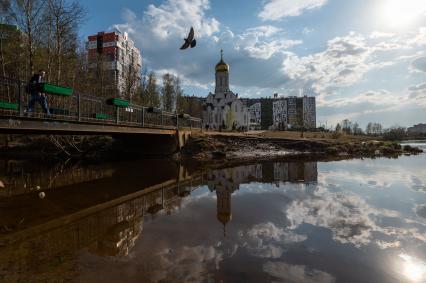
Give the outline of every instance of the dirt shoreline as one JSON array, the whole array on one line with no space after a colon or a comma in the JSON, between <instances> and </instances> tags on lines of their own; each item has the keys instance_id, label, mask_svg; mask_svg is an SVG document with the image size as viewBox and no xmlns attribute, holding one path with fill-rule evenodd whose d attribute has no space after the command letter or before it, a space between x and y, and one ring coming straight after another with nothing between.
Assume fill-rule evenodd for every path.
<instances>
[{"instance_id":1,"label":"dirt shoreline","mask_svg":"<svg viewBox=\"0 0 426 283\"><path fill-rule=\"evenodd\" d=\"M187 163L211 163L220 164L234 162L245 162L275 159L301 159L312 158L324 160L337 160L357 158L395 157L403 155L420 154L422 150L408 146L401 146L398 142L373 140L369 138L320 139L312 138L304 138L270 137L257 134L253 135L229 133L202 133L193 136L181 151L171 157L175 160ZM19 144L8 148L0 148L0 156L6 158L17 159L74 158L92 162L115 161L124 159L149 158L156 157L139 154L135 151L131 154L125 153L115 146L112 138L104 137L93 137L84 140L79 146L80 148L78 152L71 146L65 149L70 155L52 146L47 138L38 139L30 143Z\"/></svg>"},{"instance_id":2,"label":"dirt shoreline","mask_svg":"<svg viewBox=\"0 0 426 283\"><path fill-rule=\"evenodd\" d=\"M314 156L321 159L345 159L369 157L371 158L380 157L394 157L402 155L420 154L422 150L408 146L401 146L398 142L384 141L379 141L367 139L340 140L320 139L300 139L274 138L258 136L228 135L216 134L218 135L199 135L192 138L184 148L181 154L182 159L193 160L200 162L208 162L217 161L223 159L228 161L233 160L242 160L246 161L276 158L293 158L299 156Z\"/></svg>"}]
</instances>

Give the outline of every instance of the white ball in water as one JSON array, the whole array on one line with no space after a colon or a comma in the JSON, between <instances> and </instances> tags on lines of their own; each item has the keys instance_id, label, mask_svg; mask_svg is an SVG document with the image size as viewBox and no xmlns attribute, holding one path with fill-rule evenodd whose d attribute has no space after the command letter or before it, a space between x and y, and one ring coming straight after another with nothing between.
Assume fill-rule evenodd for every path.
<instances>
[{"instance_id":1,"label":"white ball in water","mask_svg":"<svg viewBox=\"0 0 426 283\"><path fill-rule=\"evenodd\" d=\"M46 195L45 194L44 192L40 192L38 195L40 199L44 199Z\"/></svg>"}]
</instances>

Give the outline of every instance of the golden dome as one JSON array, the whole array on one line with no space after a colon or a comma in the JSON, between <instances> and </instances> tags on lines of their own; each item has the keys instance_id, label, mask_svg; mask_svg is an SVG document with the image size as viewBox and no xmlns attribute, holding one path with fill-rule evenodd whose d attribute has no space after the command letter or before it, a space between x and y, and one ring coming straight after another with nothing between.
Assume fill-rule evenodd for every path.
<instances>
[{"instance_id":1,"label":"golden dome","mask_svg":"<svg viewBox=\"0 0 426 283\"><path fill-rule=\"evenodd\" d=\"M215 68L216 72L229 72L229 66L230 65L226 64L222 59L216 66Z\"/></svg>"},{"instance_id":2,"label":"golden dome","mask_svg":"<svg viewBox=\"0 0 426 283\"><path fill-rule=\"evenodd\" d=\"M228 213L220 212L218 213L217 214L217 219L224 225L228 223L232 218L232 217L231 213Z\"/></svg>"},{"instance_id":3,"label":"golden dome","mask_svg":"<svg viewBox=\"0 0 426 283\"><path fill-rule=\"evenodd\" d=\"M221 50L221 60L217 63L215 68L216 72L229 72L229 65L224 62L223 57L223 50Z\"/></svg>"}]
</instances>

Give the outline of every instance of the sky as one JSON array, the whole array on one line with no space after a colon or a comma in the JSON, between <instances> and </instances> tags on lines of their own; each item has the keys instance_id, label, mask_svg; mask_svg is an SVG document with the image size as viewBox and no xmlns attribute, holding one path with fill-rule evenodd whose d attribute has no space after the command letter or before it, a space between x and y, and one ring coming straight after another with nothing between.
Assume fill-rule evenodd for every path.
<instances>
[{"instance_id":1,"label":"sky","mask_svg":"<svg viewBox=\"0 0 426 283\"><path fill-rule=\"evenodd\" d=\"M181 77L185 94L205 97L214 90L214 67L220 59L220 49L224 50L224 59L230 66L230 89L241 97L271 97L275 92L281 96L300 95L302 89L316 96L318 124L334 125L344 119L356 120L363 128L369 122L380 122L386 127L398 125L409 126L419 123L426 123L426 1L422 0L239 0L137 0L108 1L104 0L79 1L89 12L79 34L83 40L90 34L115 28L128 33L142 53L144 67L158 75L169 72ZM197 48L182 51L178 50L192 25L196 30Z\"/></svg>"}]
</instances>

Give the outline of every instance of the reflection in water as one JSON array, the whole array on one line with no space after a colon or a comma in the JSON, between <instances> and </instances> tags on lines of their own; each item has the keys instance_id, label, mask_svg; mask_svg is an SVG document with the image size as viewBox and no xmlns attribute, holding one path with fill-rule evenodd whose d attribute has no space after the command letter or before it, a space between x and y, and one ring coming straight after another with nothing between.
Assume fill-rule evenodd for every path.
<instances>
[{"instance_id":1,"label":"reflection in water","mask_svg":"<svg viewBox=\"0 0 426 283\"><path fill-rule=\"evenodd\" d=\"M81 166L68 160L67 161L58 163L53 166L49 166L46 164L35 164L30 161L0 160L0 179L5 186L0 192L0 197L10 196L23 194L38 190L48 190L54 188L106 178L112 176L113 170L107 166Z\"/></svg>"},{"instance_id":2,"label":"reflection in water","mask_svg":"<svg viewBox=\"0 0 426 283\"><path fill-rule=\"evenodd\" d=\"M110 176L81 183L59 187L48 192L45 199L41 200L33 192L0 198L0 282L185 282L408 282L421 282L425 281L426 225L423 213L426 202L426 193L412 189L413 183L404 181L418 178L418 183L425 184L424 174L419 166L425 162L424 155L411 159L363 161L359 160L327 163L307 162L266 162L201 172L192 172L176 163L156 161L102 166L110 169ZM399 172L398 178L391 178L395 171ZM399 175L409 176L402 182ZM374 186L368 185L372 181L376 181Z\"/></svg>"},{"instance_id":3,"label":"reflection in water","mask_svg":"<svg viewBox=\"0 0 426 283\"><path fill-rule=\"evenodd\" d=\"M99 183L100 192L88 185L85 190L86 196L81 195L71 208L66 206L74 200L67 198L70 192L81 193L76 186L51 192L46 200L41 200L32 195L22 195L22 190L17 195L12 190L7 194L13 196L1 199L0 205L0 282L50 282L48 278L54 278L54 282L65 281L74 278L77 271L78 252L84 249L101 256L126 256L134 246L136 241L142 235L144 215L158 213L163 210L172 211L174 206L178 206L180 195L186 196L190 194L192 186L201 181L190 176L185 168L173 165L167 166L162 162L151 161L150 165L157 171L160 167L164 175L158 180L150 180L150 172L136 172L138 177L138 187L132 190L132 174L127 170L108 170L108 175L113 176L112 171L119 180L123 178L128 179L129 188L120 192L120 187L112 186L115 192L110 197L107 193L108 187L102 187L103 183ZM58 184L63 184L72 179L70 175L80 177L73 179L78 185L84 176L94 176L89 173L78 174L66 170L60 172ZM44 178L46 173L39 173L42 176L24 179L38 181ZM92 168L79 168L78 173L86 170L90 172ZM49 172L53 172L58 168L54 166ZM139 169L134 163L131 168ZM8 182L10 188L12 184L20 183ZM92 185L98 185L92 179ZM13 175L6 180L13 180ZM105 168L101 166L98 170Z\"/></svg>"},{"instance_id":4,"label":"reflection in water","mask_svg":"<svg viewBox=\"0 0 426 283\"><path fill-rule=\"evenodd\" d=\"M226 237L226 225L232 219L231 200L231 196L235 191L239 189L240 184L254 181L265 182L302 182L309 183L317 181L317 162L301 162L299 163L275 162L271 163L257 164L209 171L207 179L208 187L211 192L216 192L217 202L217 219L223 224L224 234ZM269 178L271 172L273 172L273 178Z\"/></svg>"}]
</instances>

